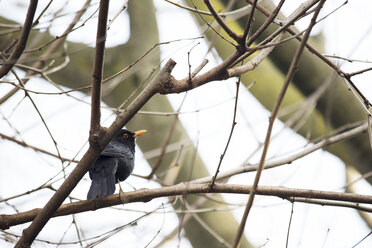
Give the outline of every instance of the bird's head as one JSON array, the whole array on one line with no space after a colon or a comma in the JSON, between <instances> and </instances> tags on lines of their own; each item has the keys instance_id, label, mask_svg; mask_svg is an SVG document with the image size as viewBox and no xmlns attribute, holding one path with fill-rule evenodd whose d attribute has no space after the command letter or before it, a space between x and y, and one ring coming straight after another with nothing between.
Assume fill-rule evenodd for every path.
<instances>
[{"instance_id":1,"label":"bird's head","mask_svg":"<svg viewBox=\"0 0 372 248\"><path fill-rule=\"evenodd\" d=\"M123 143L134 149L135 143L135 138L145 133L147 131L145 130L141 130L134 132L124 129L123 129L118 132L119 133L115 136L114 140L119 141L117 142Z\"/></svg>"}]
</instances>

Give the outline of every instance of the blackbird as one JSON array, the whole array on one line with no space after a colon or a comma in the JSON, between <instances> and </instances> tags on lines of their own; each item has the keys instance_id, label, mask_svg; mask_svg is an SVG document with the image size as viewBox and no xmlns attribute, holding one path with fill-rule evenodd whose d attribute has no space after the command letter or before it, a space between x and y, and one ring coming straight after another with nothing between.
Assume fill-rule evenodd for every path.
<instances>
[{"instance_id":1,"label":"blackbird","mask_svg":"<svg viewBox=\"0 0 372 248\"><path fill-rule=\"evenodd\" d=\"M90 188L88 192L87 199L90 200L110 195L114 193L115 189L115 184L119 181L123 181L129 177L133 170L134 166L135 140L136 137L146 132L146 130L141 130L133 133L123 128L107 145L102 152L89 171L89 175L92 181Z\"/></svg>"}]
</instances>

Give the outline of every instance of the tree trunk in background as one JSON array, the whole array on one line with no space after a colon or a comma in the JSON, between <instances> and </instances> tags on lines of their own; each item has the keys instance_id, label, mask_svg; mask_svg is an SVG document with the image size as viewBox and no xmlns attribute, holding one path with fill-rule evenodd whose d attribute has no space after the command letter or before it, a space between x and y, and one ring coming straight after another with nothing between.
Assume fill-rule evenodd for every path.
<instances>
[{"instance_id":1,"label":"tree trunk in background","mask_svg":"<svg viewBox=\"0 0 372 248\"><path fill-rule=\"evenodd\" d=\"M342 78L336 76L334 71L317 57L305 49L302 55L296 72L282 104L282 109L295 104L299 105L304 104L307 98L330 78L333 82L329 85L327 90L318 100L315 111L309 116L307 122L296 132L306 138L313 138L321 136L334 129L354 122L366 120L366 112L349 91ZM269 55L270 61L265 60L254 70L242 75L242 84L249 85L253 80L257 83L249 90L267 109L271 110L277 98L286 73L296 50L299 45L299 41L293 39L275 48ZM329 147L328 151L343 160L345 164L353 166L362 174L369 172L372 168L372 155L369 144L368 136L364 133L355 137ZM214 31L208 30L207 36L221 57L226 58L235 50L232 46L215 35ZM242 34L242 27L246 25L247 16L228 23L235 32ZM268 19L256 9L253 32ZM271 34L279 27L272 23L267 30L257 39L261 41ZM224 6L230 1L224 0L218 1L212 3L218 11L223 12ZM275 6L269 0L259 2L272 12ZM207 10L202 0L193 1L198 9ZM236 1L235 10L247 4L242 1ZM205 26L204 22L197 14L193 14L201 25ZM291 116L286 115L279 117L283 122L287 121ZM203 16L207 21L211 21L211 17ZM372 177L368 177L367 181L372 184ZM279 19L284 20L283 15L279 15ZM283 39L290 37L286 34ZM221 28L219 31L224 34Z\"/></svg>"}]
</instances>

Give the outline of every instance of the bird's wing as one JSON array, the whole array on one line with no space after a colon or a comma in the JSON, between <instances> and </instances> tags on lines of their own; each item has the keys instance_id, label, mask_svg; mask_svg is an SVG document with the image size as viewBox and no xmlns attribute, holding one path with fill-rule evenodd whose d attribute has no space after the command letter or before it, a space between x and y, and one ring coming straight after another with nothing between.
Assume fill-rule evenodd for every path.
<instances>
[{"instance_id":1,"label":"bird's wing","mask_svg":"<svg viewBox=\"0 0 372 248\"><path fill-rule=\"evenodd\" d=\"M104 149L101 153L101 155L108 156L120 157L123 156L132 156L133 152L131 152L130 148L123 144L118 142L110 142Z\"/></svg>"},{"instance_id":2,"label":"bird's wing","mask_svg":"<svg viewBox=\"0 0 372 248\"><path fill-rule=\"evenodd\" d=\"M100 156L95 163L93 167L89 171L89 175L92 181L91 186L89 190L87 199L90 200L96 198L102 197L113 194L115 190L115 185L116 181L115 178L115 174L117 170L118 164L119 159L117 157L107 156Z\"/></svg>"}]
</instances>

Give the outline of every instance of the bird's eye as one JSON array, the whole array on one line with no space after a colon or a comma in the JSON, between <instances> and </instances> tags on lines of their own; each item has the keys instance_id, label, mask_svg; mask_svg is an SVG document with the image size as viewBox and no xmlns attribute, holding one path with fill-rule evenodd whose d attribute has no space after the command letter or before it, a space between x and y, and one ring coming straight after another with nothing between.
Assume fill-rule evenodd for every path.
<instances>
[{"instance_id":1,"label":"bird's eye","mask_svg":"<svg viewBox=\"0 0 372 248\"><path fill-rule=\"evenodd\" d=\"M124 133L123 136L126 140L129 136L127 133Z\"/></svg>"}]
</instances>

